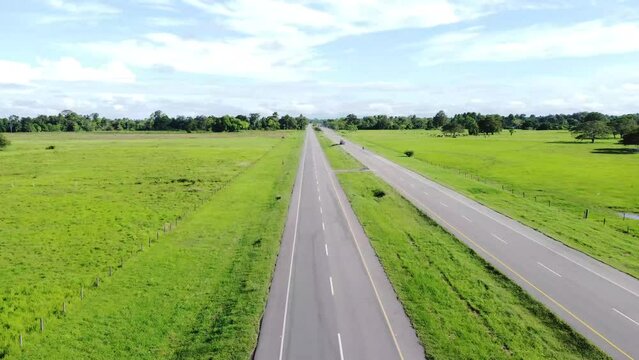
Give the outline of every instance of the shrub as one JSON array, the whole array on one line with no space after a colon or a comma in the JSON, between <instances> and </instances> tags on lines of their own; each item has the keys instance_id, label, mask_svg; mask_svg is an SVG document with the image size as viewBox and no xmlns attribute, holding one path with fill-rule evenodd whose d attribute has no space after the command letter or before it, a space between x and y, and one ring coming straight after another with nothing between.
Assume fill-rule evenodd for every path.
<instances>
[{"instance_id":1,"label":"shrub","mask_svg":"<svg viewBox=\"0 0 639 360\"><path fill-rule=\"evenodd\" d=\"M51 146L48 146L44 149L49 150L54 150L55 148L55 146L53 145L49 145Z\"/></svg>"},{"instance_id":2,"label":"shrub","mask_svg":"<svg viewBox=\"0 0 639 360\"><path fill-rule=\"evenodd\" d=\"M414 155L414 151L410 150L408 150L403 153L408 157L412 157Z\"/></svg>"},{"instance_id":3,"label":"shrub","mask_svg":"<svg viewBox=\"0 0 639 360\"><path fill-rule=\"evenodd\" d=\"M374 189L373 192L374 197L379 198L381 198L385 196L386 195L384 191L380 189Z\"/></svg>"},{"instance_id":4,"label":"shrub","mask_svg":"<svg viewBox=\"0 0 639 360\"><path fill-rule=\"evenodd\" d=\"M0 150L8 146L11 142L2 134L0 134Z\"/></svg>"}]
</instances>

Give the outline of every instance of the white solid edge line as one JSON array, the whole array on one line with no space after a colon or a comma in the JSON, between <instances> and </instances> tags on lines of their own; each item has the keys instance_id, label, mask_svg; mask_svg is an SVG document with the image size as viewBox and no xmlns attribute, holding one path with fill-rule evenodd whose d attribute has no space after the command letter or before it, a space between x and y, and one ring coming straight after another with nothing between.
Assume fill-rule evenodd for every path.
<instances>
[{"instance_id":1,"label":"white solid edge line","mask_svg":"<svg viewBox=\"0 0 639 360\"><path fill-rule=\"evenodd\" d=\"M344 356L343 351L341 337L340 333L337 334L338 338L339 349L340 355L340 359L343 360L344 360Z\"/></svg>"},{"instance_id":2,"label":"white solid edge line","mask_svg":"<svg viewBox=\"0 0 639 360\"><path fill-rule=\"evenodd\" d=\"M616 312L620 315L627 319L628 320L632 322L636 325L639 326L639 322L636 321L623 313L615 308L612 308L612 310Z\"/></svg>"},{"instance_id":3,"label":"white solid edge line","mask_svg":"<svg viewBox=\"0 0 639 360\"><path fill-rule=\"evenodd\" d=\"M279 360L282 360L285 335L290 291L291 282L294 260L296 242L299 219L300 208L301 202L301 195L303 186L304 172L305 167L308 142L308 132L304 144L304 149L302 157L302 161L301 168L300 185L298 193L298 201L296 213L296 218L295 222L293 242L292 246L291 259L289 268L289 272L286 295L282 329L280 349Z\"/></svg>"},{"instance_id":4,"label":"white solid edge line","mask_svg":"<svg viewBox=\"0 0 639 360\"><path fill-rule=\"evenodd\" d=\"M563 277L560 274L554 271L540 262L537 262L537 264L554 274L559 277Z\"/></svg>"},{"instance_id":5,"label":"white solid edge line","mask_svg":"<svg viewBox=\"0 0 639 360\"><path fill-rule=\"evenodd\" d=\"M328 166L328 162L326 158L322 156L322 162L327 173L332 187L336 196L338 203L346 221L353 241L355 245L365 270L370 282L386 323L399 356L400 360L404 360L404 357L399 346L397 339L378 292L377 288L373 280L361 250L348 216L340 198L335 182Z\"/></svg>"},{"instance_id":6,"label":"white solid edge line","mask_svg":"<svg viewBox=\"0 0 639 360\"><path fill-rule=\"evenodd\" d=\"M500 237L492 233L491 234L492 236L498 240L505 244L508 244L508 242L507 242Z\"/></svg>"},{"instance_id":7,"label":"white solid edge line","mask_svg":"<svg viewBox=\"0 0 639 360\"><path fill-rule=\"evenodd\" d=\"M334 290L332 276L329 276L329 280L330 284L331 293L334 297Z\"/></svg>"}]
</instances>

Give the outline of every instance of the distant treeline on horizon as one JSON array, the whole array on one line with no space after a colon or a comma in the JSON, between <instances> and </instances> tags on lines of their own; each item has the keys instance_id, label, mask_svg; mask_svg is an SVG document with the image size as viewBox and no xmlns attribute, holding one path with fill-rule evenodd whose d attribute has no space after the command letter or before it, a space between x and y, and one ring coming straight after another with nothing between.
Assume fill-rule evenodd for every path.
<instances>
[{"instance_id":1,"label":"distant treeline on horizon","mask_svg":"<svg viewBox=\"0 0 639 360\"><path fill-rule=\"evenodd\" d=\"M156 111L147 118L139 120L124 118L111 119L103 117L98 114L82 115L66 109L57 115L41 115L34 117L20 117L15 115L0 119L0 132L111 131L188 131L236 132L243 130L257 130L304 129L310 121L303 114L295 117L288 115L279 116L277 112L267 116L254 113L247 115L226 115L219 117L202 115L193 117L179 116L171 117L161 111ZM589 112L581 112L570 114L558 114L541 116L521 114L511 114L507 116L469 112L457 114L450 118L441 110L433 117L375 115L359 117L353 114L338 119L320 120L326 126L339 130L364 130L441 129L445 132L456 133L466 132L471 135L499 132L503 129L555 130L571 130L588 119ZM621 135L637 127L639 123L639 114L607 115L596 113L606 121L613 135Z\"/></svg>"},{"instance_id":2,"label":"distant treeline on horizon","mask_svg":"<svg viewBox=\"0 0 639 360\"><path fill-rule=\"evenodd\" d=\"M496 114L482 114L474 112L467 112L448 117L443 111L439 111L434 117L430 118L411 116L392 116L382 115L366 116L359 118L353 114L338 119L324 120L324 125L337 130L366 130L441 129L444 133L455 134L462 134L467 131L469 135L477 135L481 133L490 134L499 132L504 129L543 130L572 130L579 128L581 124L595 121L604 125L603 132L607 131L615 136L624 134L636 129L639 124L639 114L609 115L593 112L581 112L570 114L558 114L541 116L520 114L511 114L507 116Z\"/></svg>"},{"instance_id":3,"label":"distant treeline on horizon","mask_svg":"<svg viewBox=\"0 0 639 360\"><path fill-rule=\"evenodd\" d=\"M145 131L230 132L235 132L243 130L258 130L303 129L309 124L308 119L302 115L295 117L289 115L279 116L277 112L269 116L262 116L256 113L232 116L226 115L219 117L202 115L194 117L177 116L172 118L161 111L155 112L145 119L139 120L125 118L113 119L102 117L96 113L89 115L81 115L69 110L66 110L57 115L41 115L34 117L19 117L14 115L7 118L0 118L0 132L53 132L62 131L66 132L91 131Z\"/></svg>"}]
</instances>

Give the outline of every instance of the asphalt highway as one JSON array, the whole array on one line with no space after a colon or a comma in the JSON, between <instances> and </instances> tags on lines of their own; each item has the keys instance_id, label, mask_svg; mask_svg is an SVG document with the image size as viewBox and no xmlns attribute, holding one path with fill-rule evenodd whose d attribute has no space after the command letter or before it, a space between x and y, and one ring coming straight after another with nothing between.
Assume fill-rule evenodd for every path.
<instances>
[{"instance_id":1,"label":"asphalt highway","mask_svg":"<svg viewBox=\"0 0 639 360\"><path fill-rule=\"evenodd\" d=\"M403 309L346 197L329 165L313 131L308 128L305 142L279 254L254 356L255 359L340 359L384 359L424 359L424 351Z\"/></svg>"},{"instance_id":2,"label":"asphalt highway","mask_svg":"<svg viewBox=\"0 0 639 360\"><path fill-rule=\"evenodd\" d=\"M425 177L386 159L346 139L345 150L375 174L393 187L418 208L474 250L487 261L527 291L575 329L615 359L639 359L639 280L619 271L503 215ZM327 136L336 143L340 140L339 134L327 129L323 129Z\"/></svg>"}]
</instances>

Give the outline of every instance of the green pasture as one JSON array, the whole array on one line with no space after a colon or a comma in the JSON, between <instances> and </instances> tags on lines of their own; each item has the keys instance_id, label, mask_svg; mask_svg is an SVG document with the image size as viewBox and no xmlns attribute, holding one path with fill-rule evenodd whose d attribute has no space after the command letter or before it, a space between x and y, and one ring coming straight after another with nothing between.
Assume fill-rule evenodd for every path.
<instances>
[{"instance_id":1,"label":"green pasture","mask_svg":"<svg viewBox=\"0 0 639 360\"><path fill-rule=\"evenodd\" d=\"M442 359L600 359L608 357L574 331L518 286L501 274L465 245L448 233L404 199L388 185L369 172L344 172L337 175L385 270L417 333L429 358ZM334 169L354 169L362 167L337 146L330 146L330 141L321 135L321 141ZM386 195L378 199L372 194L378 189Z\"/></svg>"},{"instance_id":2,"label":"green pasture","mask_svg":"<svg viewBox=\"0 0 639 360\"><path fill-rule=\"evenodd\" d=\"M160 357L217 358L247 358L254 346L282 231L303 137L301 132L247 132L240 134L139 134L77 133L23 134L11 136L12 146L0 154L0 187L2 194L0 218L0 356L31 358L156 358ZM23 337L23 348L18 347L20 333ZM40 332L40 319L44 319L44 332Z\"/></svg>"},{"instance_id":3,"label":"green pasture","mask_svg":"<svg viewBox=\"0 0 639 360\"><path fill-rule=\"evenodd\" d=\"M576 142L568 131L516 131L512 136L507 132L492 136L441 137L436 131L411 130L407 131L366 131L344 132L346 137L396 162L460 192L598 259L639 278L639 220L624 219L619 213L639 213L639 151L619 145L615 139L599 140L593 144L589 142ZM409 158L402 153L407 150L414 150L414 156ZM586 208L589 212L588 220L583 217Z\"/></svg>"}]
</instances>

